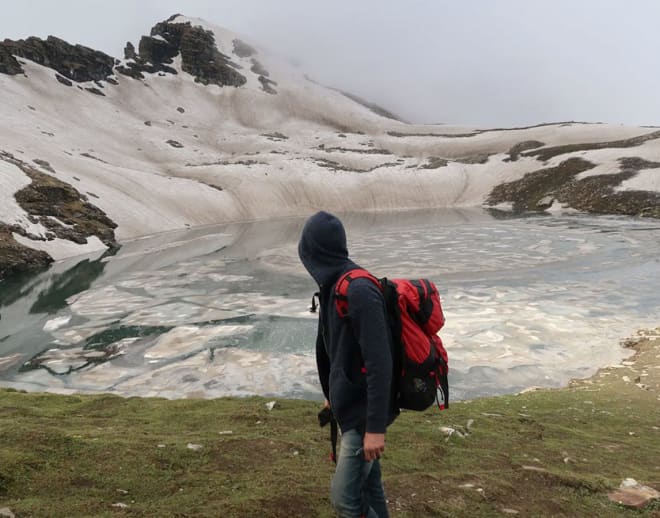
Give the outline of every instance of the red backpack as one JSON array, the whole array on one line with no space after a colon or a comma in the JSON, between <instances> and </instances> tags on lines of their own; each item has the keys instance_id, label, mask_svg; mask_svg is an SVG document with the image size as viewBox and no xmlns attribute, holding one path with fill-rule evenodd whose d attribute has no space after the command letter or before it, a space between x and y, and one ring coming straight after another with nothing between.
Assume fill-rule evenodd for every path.
<instances>
[{"instance_id":1,"label":"red backpack","mask_svg":"<svg viewBox=\"0 0 660 518\"><path fill-rule=\"evenodd\" d=\"M392 336L393 382L392 393L398 400L398 407L413 410L425 410L436 402L441 410L448 407L448 355L437 332L443 327L445 321L441 306L439 294L435 284L427 279L378 279L364 269L354 269L342 275L335 285L335 306L341 318L348 318L348 289L351 282L358 278L367 278L376 284L383 294Z\"/></svg>"}]
</instances>

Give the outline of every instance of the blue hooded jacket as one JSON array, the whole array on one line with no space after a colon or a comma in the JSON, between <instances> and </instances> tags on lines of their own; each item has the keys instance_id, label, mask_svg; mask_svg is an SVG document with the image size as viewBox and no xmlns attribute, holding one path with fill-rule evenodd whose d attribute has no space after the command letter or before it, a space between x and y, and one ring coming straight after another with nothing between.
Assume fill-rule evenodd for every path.
<instances>
[{"instance_id":1,"label":"blue hooded jacket","mask_svg":"<svg viewBox=\"0 0 660 518\"><path fill-rule=\"evenodd\" d=\"M391 402L392 360L390 350L390 333L386 318L384 299L378 287L371 280L359 278L352 281L347 292L349 313L347 319L342 319L337 312L334 301L334 286L343 273L360 267L349 259L344 227L338 218L326 212L319 212L307 220L303 229L298 249L302 263L319 286L320 294L319 324L316 347L316 357L320 382L325 396L330 402L332 411L343 433L354 428L361 432L384 433L397 414Z\"/></svg>"}]
</instances>

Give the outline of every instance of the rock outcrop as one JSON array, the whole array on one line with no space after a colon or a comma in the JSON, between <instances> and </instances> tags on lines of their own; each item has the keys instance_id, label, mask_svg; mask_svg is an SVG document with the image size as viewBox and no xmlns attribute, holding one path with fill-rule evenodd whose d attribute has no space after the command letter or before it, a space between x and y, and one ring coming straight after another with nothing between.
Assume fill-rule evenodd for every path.
<instances>
[{"instance_id":1,"label":"rock outcrop","mask_svg":"<svg viewBox=\"0 0 660 518\"><path fill-rule=\"evenodd\" d=\"M116 249L118 245L115 238L114 230L117 225L100 209L88 201L87 197L70 185L49 174L43 173L36 168L6 152L0 152L0 159L16 165L33 181L15 194L16 201L30 216L32 222L40 224L48 230L44 238L29 234L21 227L0 223L0 280L14 273L37 270L51 263L52 259L47 253L29 248L17 242L13 236L14 232L27 238L39 240L63 239L80 244L86 244L89 237L96 236L111 249ZM52 172L49 165L41 166Z\"/></svg>"},{"instance_id":2,"label":"rock outcrop","mask_svg":"<svg viewBox=\"0 0 660 518\"><path fill-rule=\"evenodd\" d=\"M401 122L405 122L401 118L390 111L374 103L367 101L362 98L358 96L344 91L339 91L344 95L353 101L364 106L379 116Z\"/></svg>"},{"instance_id":3,"label":"rock outcrop","mask_svg":"<svg viewBox=\"0 0 660 518\"><path fill-rule=\"evenodd\" d=\"M13 236L13 232L20 229L16 228L0 223L0 281L14 275L21 273L40 270L45 268L54 261L48 253L24 246L16 241Z\"/></svg>"},{"instance_id":4,"label":"rock outcrop","mask_svg":"<svg viewBox=\"0 0 660 518\"><path fill-rule=\"evenodd\" d=\"M97 207L89 202L86 196L69 184L58 179L52 175L41 172L34 167L4 152L0 152L0 158L16 165L28 176L32 179L31 183L16 193L15 197L19 205L37 222L48 228L54 237L66 239L79 244L86 244L88 237L97 236L109 249L117 246L114 231L117 225L107 217L105 213Z\"/></svg>"},{"instance_id":5,"label":"rock outcrop","mask_svg":"<svg viewBox=\"0 0 660 518\"><path fill-rule=\"evenodd\" d=\"M241 86L246 83L246 78L236 71L237 66L228 57L218 51L213 33L198 26L193 27L190 22L176 23L172 19L156 24L151 31L151 35L141 37L137 55L133 46L129 42L125 50L125 55L129 62L116 68L119 73L136 78L142 78L144 73L162 72L176 74L176 70L171 66L176 56L181 55L181 66L184 71L194 76L196 81L206 85L213 84L220 86Z\"/></svg>"},{"instance_id":6,"label":"rock outcrop","mask_svg":"<svg viewBox=\"0 0 660 518\"><path fill-rule=\"evenodd\" d=\"M601 174L578 179L577 175L595 167L595 165L581 158L575 157L561 162L558 166L527 173L519 180L498 185L490 194L487 203L491 205L502 203L511 203L515 211L543 211L551 207L555 201L567 206L583 211L598 214L615 214L652 217L660 218L660 193L651 191L615 190L624 181L630 179L643 169L660 168L660 163L647 161L637 157L626 157L619 160L620 172L615 174Z\"/></svg>"},{"instance_id":7,"label":"rock outcrop","mask_svg":"<svg viewBox=\"0 0 660 518\"><path fill-rule=\"evenodd\" d=\"M124 56L126 60L128 60L135 59L137 55L136 54L134 45L129 41L126 45L124 51Z\"/></svg>"},{"instance_id":8,"label":"rock outcrop","mask_svg":"<svg viewBox=\"0 0 660 518\"><path fill-rule=\"evenodd\" d=\"M0 43L0 73L11 75L16 75L24 72L20 64L12 54L10 50L4 46L4 43Z\"/></svg>"},{"instance_id":9,"label":"rock outcrop","mask_svg":"<svg viewBox=\"0 0 660 518\"><path fill-rule=\"evenodd\" d=\"M155 25L148 36L142 36L137 51L129 41L124 50L125 62L121 64L108 54L79 45L73 45L51 35L45 40L35 37L15 41L7 39L0 43L0 73L16 75L24 72L17 56L53 69L58 72L58 80L67 86L69 81L79 82L96 81L106 81L116 84L112 77L115 71L123 75L138 79L144 78L144 73L161 73L178 74L173 65L175 56L181 55L181 68L196 78L195 80L205 85L212 84L220 86L241 86L246 83L246 78L236 70L241 67L217 49L213 33L199 26L192 26L191 22L175 23L176 16ZM257 53L252 47L237 40L237 51L240 55ZM274 94L272 87L275 83L263 77L262 82L264 90ZM91 93L101 92L97 89Z\"/></svg>"},{"instance_id":10,"label":"rock outcrop","mask_svg":"<svg viewBox=\"0 0 660 518\"><path fill-rule=\"evenodd\" d=\"M13 41L7 39L0 43L0 73L15 74L24 72L22 68L14 56L18 56L55 70L61 75L73 81L80 82L104 80L113 74L114 58L102 52L80 45L72 45L65 41L50 35L46 40L35 37L30 37L24 40Z\"/></svg>"}]
</instances>

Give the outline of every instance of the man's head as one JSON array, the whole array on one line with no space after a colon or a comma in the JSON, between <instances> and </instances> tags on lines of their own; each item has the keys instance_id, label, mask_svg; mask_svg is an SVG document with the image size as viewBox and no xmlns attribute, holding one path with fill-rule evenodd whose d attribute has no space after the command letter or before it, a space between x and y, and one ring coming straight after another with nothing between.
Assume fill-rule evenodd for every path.
<instances>
[{"instance_id":1,"label":"man's head","mask_svg":"<svg viewBox=\"0 0 660 518\"><path fill-rule=\"evenodd\" d=\"M346 235L343 225L337 217L322 210L309 218L305 224L298 247L299 256L306 269L319 285L323 285L332 280L337 275L343 271L349 262L348 255Z\"/></svg>"}]
</instances>

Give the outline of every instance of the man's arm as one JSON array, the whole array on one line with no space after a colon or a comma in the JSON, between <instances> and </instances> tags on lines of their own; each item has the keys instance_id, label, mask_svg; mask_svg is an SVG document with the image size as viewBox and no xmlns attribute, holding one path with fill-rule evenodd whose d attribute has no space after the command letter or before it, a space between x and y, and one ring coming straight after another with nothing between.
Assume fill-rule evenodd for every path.
<instances>
[{"instance_id":1,"label":"man's arm","mask_svg":"<svg viewBox=\"0 0 660 518\"><path fill-rule=\"evenodd\" d=\"M378 287L369 279L357 279L351 283L348 293L349 303L349 314L355 335L358 339L366 371L367 389L367 418L364 443L366 461L378 458L384 449L384 442L390 403L390 389L392 378L392 361L389 342L390 338L383 297Z\"/></svg>"}]
</instances>

